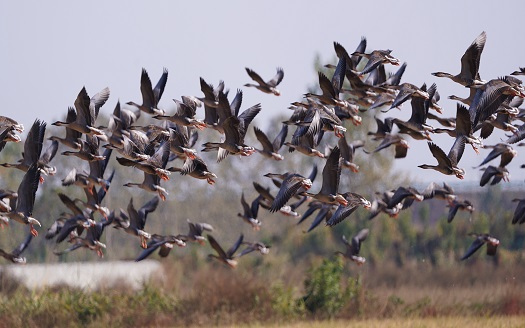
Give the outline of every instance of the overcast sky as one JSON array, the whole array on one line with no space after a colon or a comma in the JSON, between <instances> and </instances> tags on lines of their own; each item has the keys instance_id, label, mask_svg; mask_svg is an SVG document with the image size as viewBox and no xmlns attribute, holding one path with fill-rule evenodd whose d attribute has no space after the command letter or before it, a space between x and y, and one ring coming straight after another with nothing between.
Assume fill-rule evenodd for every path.
<instances>
[{"instance_id":1,"label":"overcast sky","mask_svg":"<svg viewBox=\"0 0 525 328\"><path fill-rule=\"evenodd\" d=\"M285 77L280 87L281 97L263 94L254 89L244 89L244 107L260 102L264 110L258 119L259 124L280 112L287 112L288 103L298 100L317 76L312 64L317 53L328 62L333 56L333 41L337 41L353 52L362 35L368 38L368 51L375 49L393 49L392 55L409 64L402 81L419 85L437 83L442 99L451 94L465 96L469 92L451 81L431 76L431 72L444 71L456 74L460 71L460 58L471 43L483 30L487 32L487 41L481 60L480 75L487 80L508 74L525 64L521 17L525 4L520 1L491 2L469 1L376 1L370 2L330 1L84 1L1 1L0 6L0 22L1 62L0 87L3 107L0 114L14 118L29 127L36 117L49 122L65 118L67 107L72 105L83 85L91 96L108 85L112 94L104 110L111 111L117 100L141 102L139 83L142 66L147 69L153 82L157 81L165 66L169 71L169 78L160 108L172 106L172 99L185 95L200 95L199 76L216 85L221 78L232 91L250 81L244 67L251 67L265 78L273 77L277 66L284 67ZM396 161L396 166L408 168L424 181L451 181L441 174L417 169L420 163L436 164L425 143L412 141L409 157ZM476 157L469 147L459 165L467 170L466 180L478 180L481 174L470 167L480 163L487 151ZM512 182L522 182L525 175L519 166L523 161L523 154L519 154L510 167ZM453 101L444 98L440 103L445 109L445 116L455 116L456 107ZM434 138L447 153L453 141L448 138ZM499 133L485 143L496 144L503 135ZM402 109L409 112L409 105Z\"/></svg>"}]
</instances>

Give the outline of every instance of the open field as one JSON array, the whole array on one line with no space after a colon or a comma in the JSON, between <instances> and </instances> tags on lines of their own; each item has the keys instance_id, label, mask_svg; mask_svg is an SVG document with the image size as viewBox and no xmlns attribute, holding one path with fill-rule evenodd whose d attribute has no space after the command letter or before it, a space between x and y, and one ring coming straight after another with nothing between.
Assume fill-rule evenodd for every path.
<instances>
[{"instance_id":1,"label":"open field","mask_svg":"<svg viewBox=\"0 0 525 328\"><path fill-rule=\"evenodd\" d=\"M341 321L340 320L330 321L298 322L290 324L263 325L229 326L230 327L255 327L268 328L272 327L289 328L336 328L349 327L362 328L389 327L394 328L427 327L425 328L470 327L525 327L525 316L518 317L493 317L489 318L471 317L450 317L428 318L404 319L363 320Z\"/></svg>"},{"instance_id":2,"label":"open field","mask_svg":"<svg viewBox=\"0 0 525 328\"><path fill-rule=\"evenodd\" d=\"M83 288L60 285L31 290L12 277L2 275L0 287L0 327L49 327L146 327L151 326L174 327L186 326L263 327L417 327L525 327L525 282L519 278L525 276L524 269L519 265L496 268L487 263L479 263L471 267L455 268L405 267L396 269L388 266L357 268L335 259L317 264L310 269L294 268L293 272L303 272L302 276L290 274L291 267L266 271L265 266L243 267L232 270L218 263L205 263L197 269L184 261L159 264L159 270L137 290L122 280L95 288Z\"/></svg>"}]
</instances>

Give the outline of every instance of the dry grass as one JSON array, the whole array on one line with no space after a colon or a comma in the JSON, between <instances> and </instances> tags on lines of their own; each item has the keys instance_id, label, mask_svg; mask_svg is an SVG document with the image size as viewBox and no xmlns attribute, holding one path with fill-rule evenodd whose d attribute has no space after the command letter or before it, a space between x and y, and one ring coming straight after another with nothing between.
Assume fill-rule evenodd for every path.
<instances>
[{"instance_id":1,"label":"dry grass","mask_svg":"<svg viewBox=\"0 0 525 328\"><path fill-rule=\"evenodd\" d=\"M337 328L341 327L370 328L380 327L401 328L421 327L432 328L437 328L476 327L525 327L525 316L509 317L449 317L427 318L402 318L377 320L379 319L345 321L340 320L328 321L305 321L288 324L265 325L261 324L247 325L223 326L226 327L231 327L242 328L240 327L267 328L279 327L286 328Z\"/></svg>"},{"instance_id":2,"label":"dry grass","mask_svg":"<svg viewBox=\"0 0 525 328\"><path fill-rule=\"evenodd\" d=\"M163 279L152 279L140 292L132 291L124 285L107 286L95 292L91 292L59 286L38 291L30 291L8 277L2 277L0 287L0 328L20 326L89 327L205 326L252 325L256 327L322 327L328 324L332 327L348 326L365 327L432 327L485 326L514 327L525 326L525 282L517 277L525 277L525 267L495 267L488 263L480 263L461 267L432 269L424 265L399 268L386 266L380 267L366 266L360 267L345 263L341 285L350 285L349 279L360 281L354 293L333 316L334 321L315 322L323 315L310 313L305 307L302 299L305 294L304 282L306 274L287 277L290 267L286 266L281 271L276 263L269 266L253 257L253 262L232 270L219 263L188 260L180 260L166 264Z\"/></svg>"}]
</instances>

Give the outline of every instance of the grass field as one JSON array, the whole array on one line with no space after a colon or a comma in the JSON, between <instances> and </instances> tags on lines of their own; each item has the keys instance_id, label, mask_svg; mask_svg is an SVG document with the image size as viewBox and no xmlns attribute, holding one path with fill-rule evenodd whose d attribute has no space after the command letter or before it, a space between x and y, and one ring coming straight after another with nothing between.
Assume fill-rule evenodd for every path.
<instances>
[{"instance_id":1,"label":"grass field","mask_svg":"<svg viewBox=\"0 0 525 328\"><path fill-rule=\"evenodd\" d=\"M396 328L409 328L414 327L437 328L476 327L525 327L525 316L515 316L511 317L493 317L489 318L475 317L449 317L427 318L417 318L413 319L409 318L399 319L369 320L359 320L343 321L339 320L329 321L321 321L299 322L290 324L282 323L274 325L251 325L229 326L232 327L255 327L268 328L272 327L289 328L341 328L345 327L362 328L387 327Z\"/></svg>"},{"instance_id":2,"label":"grass field","mask_svg":"<svg viewBox=\"0 0 525 328\"><path fill-rule=\"evenodd\" d=\"M36 290L27 289L16 280L6 276L0 278L0 327L195 327L382 327L525 327L525 285L520 277L524 276L524 269L519 266L489 270L491 266L481 265L462 269L422 268L394 270L386 266L378 270L370 268L349 276L343 262L329 262L318 265L316 270L305 273L304 281L294 276L288 280L280 273L276 276L251 269L231 270L219 264L211 263L198 269L182 266L178 263L164 266L165 280L152 280L136 291L125 284L109 286L93 290L68 287L63 285Z\"/></svg>"}]
</instances>

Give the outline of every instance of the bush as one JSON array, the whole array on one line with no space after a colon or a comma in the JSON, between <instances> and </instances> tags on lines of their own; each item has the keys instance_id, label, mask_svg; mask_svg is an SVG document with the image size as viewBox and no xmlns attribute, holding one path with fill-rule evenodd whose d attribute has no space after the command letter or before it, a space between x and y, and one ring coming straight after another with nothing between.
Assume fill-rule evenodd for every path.
<instances>
[{"instance_id":1,"label":"bush","mask_svg":"<svg viewBox=\"0 0 525 328\"><path fill-rule=\"evenodd\" d=\"M303 298L306 309L317 316L324 318L326 317L331 318L335 316L345 303L345 296L342 290L341 278L343 271L343 260L338 256L335 260L331 260L325 259L319 267L310 270L304 283L305 285L306 294Z\"/></svg>"}]
</instances>

